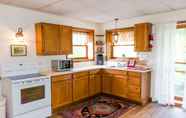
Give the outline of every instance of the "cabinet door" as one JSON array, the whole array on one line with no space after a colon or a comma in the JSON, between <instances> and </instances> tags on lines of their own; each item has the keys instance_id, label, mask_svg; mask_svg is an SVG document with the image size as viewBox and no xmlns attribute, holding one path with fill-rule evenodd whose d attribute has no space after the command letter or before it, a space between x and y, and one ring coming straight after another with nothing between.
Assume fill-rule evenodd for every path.
<instances>
[{"instance_id":1,"label":"cabinet door","mask_svg":"<svg viewBox=\"0 0 186 118\"><path fill-rule=\"evenodd\" d=\"M95 83L96 92L95 93L97 94L101 92L101 75L99 74L98 73L95 77L95 81L96 85Z\"/></svg>"},{"instance_id":2,"label":"cabinet door","mask_svg":"<svg viewBox=\"0 0 186 118\"><path fill-rule=\"evenodd\" d=\"M58 81L53 81L52 83L52 107L53 109L63 106L72 102L72 80L70 79L67 80L62 77L64 76L61 76L61 79L63 80L59 80L60 77L56 77L56 78L54 76L53 80L55 79L58 79Z\"/></svg>"},{"instance_id":3,"label":"cabinet door","mask_svg":"<svg viewBox=\"0 0 186 118\"><path fill-rule=\"evenodd\" d=\"M72 54L72 27L68 26L60 26L60 54L66 54L64 55L71 54Z\"/></svg>"},{"instance_id":4,"label":"cabinet door","mask_svg":"<svg viewBox=\"0 0 186 118\"><path fill-rule=\"evenodd\" d=\"M53 24L49 24L43 23L42 26L42 32L41 36L42 34L43 46L43 54L46 55L57 55L59 52L59 46L60 30L60 26L58 25Z\"/></svg>"},{"instance_id":5,"label":"cabinet door","mask_svg":"<svg viewBox=\"0 0 186 118\"><path fill-rule=\"evenodd\" d=\"M96 94L96 80L94 76L95 75L90 75L89 78L89 96L92 96Z\"/></svg>"},{"instance_id":6,"label":"cabinet door","mask_svg":"<svg viewBox=\"0 0 186 118\"><path fill-rule=\"evenodd\" d=\"M111 94L112 80L112 76L107 76L103 75L102 80L102 92L104 93Z\"/></svg>"},{"instance_id":7,"label":"cabinet door","mask_svg":"<svg viewBox=\"0 0 186 118\"><path fill-rule=\"evenodd\" d=\"M98 75L94 74L93 74L89 76L89 96L92 96L97 94L101 92L101 78L99 74Z\"/></svg>"},{"instance_id":8,"label":"cabinet door","mask_svg":"<svg viewBox=\"0 0 186 118\"><path fill-rule=\"evenodd\" d=\"M84 98L88 97L88 78L89 80L88 76L82 76L78 78L74 78L73 81L73 101L77 101Z\"/></svg>"},{"instance_id":9,"label":"cabinet door","mask_svg":"<svg viewBox=\"0 0 186 118\"><path fill-rule=\"evenodd\" d=\"M150 45L150 36L151 32L152 24L148 23L142 23L140 24L136 24L135 26L135 30L134 35L135 33L134 37L135 43L135 51L140 52L150 51L151 50Z\"/></svg>"},{"instance_id":10,"label":"cabinet door","mask_svg":"<svg viewBox=\"0 0 186 118\"><path fill-rule=\"evenodd\" d=\"M127 77L123 76L117 76L117 75L113 77L112 84L112 94L116 96L125 97L127 97Z\"/></svg>"}]
</instances>

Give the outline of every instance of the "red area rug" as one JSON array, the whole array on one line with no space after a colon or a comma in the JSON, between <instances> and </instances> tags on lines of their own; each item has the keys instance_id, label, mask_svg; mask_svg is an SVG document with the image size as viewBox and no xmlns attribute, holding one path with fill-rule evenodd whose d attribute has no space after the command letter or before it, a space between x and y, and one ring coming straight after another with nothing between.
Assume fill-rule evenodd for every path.
<instances>
[{"instance_id":1,"label":"red area rug","mask_svg":"<svg viewBox=\"0 0 186 118\"><path fill-rule=\"evenodd\" d=\"M121 100L114 98L102 96L101 97L97 97L93 99L87 101L70 107L65 109L58 114L64 118L117 118L122 115L124 114L136 106L135 104Z\"/></svg>"}]
</instances>

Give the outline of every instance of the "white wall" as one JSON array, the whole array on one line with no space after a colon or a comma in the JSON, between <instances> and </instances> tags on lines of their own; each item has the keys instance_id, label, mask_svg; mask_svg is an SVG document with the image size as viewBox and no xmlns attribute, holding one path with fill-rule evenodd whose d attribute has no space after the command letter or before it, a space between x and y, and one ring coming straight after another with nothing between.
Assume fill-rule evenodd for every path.
<instances>
[{"instance_id":1,"label":"white wall","mask_svg":"<svg viewBox=\"0 0 186 118\"><path fill-rule=\"evenodd\" d=\"M60 58L64 58L64 56L36 56L35 41L35 35L34 24L38 22L46 22L60 24L68 25L72 26L86 28L95 29L97 28L96 24L87 22L85 22L74 19L43 13L25 9L21 8L11 7L13 6L8 6L0 4L0 42L1 40L0 47L0 60L1 68L0 66L1 72L1 76L13 75L23 73L34 71L36 71L40 69L50 68L50 63L51 59ZM28 47L28 56L24 57L11 57L10 54L10 44L11 44L16 32L18 27L22 27L24 31L24 36L26 44Z\"/></svg>"}]
</instances>

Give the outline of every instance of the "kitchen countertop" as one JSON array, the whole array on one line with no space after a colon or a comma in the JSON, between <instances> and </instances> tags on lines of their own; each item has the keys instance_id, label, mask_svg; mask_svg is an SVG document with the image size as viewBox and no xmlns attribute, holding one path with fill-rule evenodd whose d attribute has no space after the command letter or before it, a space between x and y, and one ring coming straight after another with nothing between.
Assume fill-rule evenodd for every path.
<instances>
[{"instance_id":1,"label":"kitchen countertop","mask_svg":"<svg viewBox=\"0 0 186 118\"><path fill-rule=\"evenodd\" d=\"M124 67L113 67L105 65L90 65L92 66L82 67L76 67L68 71L61 72L57 72L49 71L41 72L41 74L44 74L48 76L56 76L60 75L69 74L77 72L86 71L97 69L109 69L122 70L127 71L138 72L142 73L151 72L151 71L150 69L146 70L139 69L135 69Z\"/></svg>"}]
</instances>

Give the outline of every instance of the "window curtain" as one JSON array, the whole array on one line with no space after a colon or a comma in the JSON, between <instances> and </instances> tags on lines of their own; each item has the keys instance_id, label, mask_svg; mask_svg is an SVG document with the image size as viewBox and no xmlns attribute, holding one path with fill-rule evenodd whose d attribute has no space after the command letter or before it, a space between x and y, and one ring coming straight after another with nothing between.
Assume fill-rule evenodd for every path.
<instances>
[{"instance_id":1,"label":"window curtain","mask_svg":"<svg viewBox=\"0 0 186 118\"><path fill-rule=\"evenodd\" d=\"M155 37L153 51L153 63L154 61L152 68L152 82L153 92L152 99L153 101L157 101L159 104L168 105L173 105L174 103L174 88L175 68L175 46L176 28L176 24L172 23L170 24L158 24L153 27L154 29L154 33L153 33Z\"/></svg>"},{"instance_id":2,"label":"window curtain","mask_svg":"<svg viewBox=\"0 0 186 118\"><path fill-rule=\"evenodd\" d=\"M186 59L186 51L185 53L186 49L186 29L178 29L177 34L177 39L180 40L178 45L180 50L178 52L177 57L180 59L185 61ZM186 75L185 77L184 80L184 91L183 104L183 108L186 109ZM185 71L186 73L186 70L183 71ZM185 65L184 68L185 69ZM183 74L185 75L186 74Z\"/></svg>"}]
</instances>

